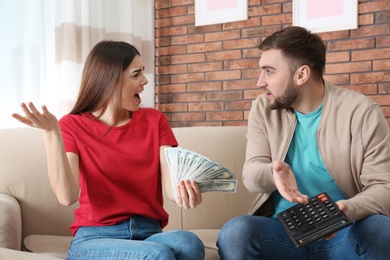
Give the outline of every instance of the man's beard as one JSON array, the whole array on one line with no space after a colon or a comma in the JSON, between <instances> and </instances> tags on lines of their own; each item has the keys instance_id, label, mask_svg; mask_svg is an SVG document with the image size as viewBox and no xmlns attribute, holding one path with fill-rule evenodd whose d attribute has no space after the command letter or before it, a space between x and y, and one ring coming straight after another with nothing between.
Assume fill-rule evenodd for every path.
<instances>
[{"instance_id":1,"label":"man's beard","mask_svg":"<svg viewBox=\"0 0 390 260\"><path fill-rule=\"evenodd\" d=\"M281 96L279 97L275 97L274 95L274 102L269 105L270 110L284 109L292 107L291 106L296 100L298 96L298 92L296 89L296 85L294 82L292 77L290 77L289 81L285 90Z\"/></svg>"}]
</instances>

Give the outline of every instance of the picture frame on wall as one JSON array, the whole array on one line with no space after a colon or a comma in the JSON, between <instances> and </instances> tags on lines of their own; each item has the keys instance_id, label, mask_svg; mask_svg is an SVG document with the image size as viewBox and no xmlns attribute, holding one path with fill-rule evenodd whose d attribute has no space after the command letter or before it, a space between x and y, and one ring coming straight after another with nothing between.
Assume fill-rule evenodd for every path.
<instances>
[{"instance_id":1,"label":"picture frame on wall","mask_svg":"<svg viewBox=\"0 0 390 260\"><path fill-rule=\"evenodd\" d=\"M358 28L358 0L293 0L293 25L304 27L314 33L327 32L345 30L349 30Z\"/></svg>"},{"instance_id":2,"label":"picture frame on wall","mask_svg":"<svg viewBox=\"0 0 390 260\"><path fill-rule=\"evenodd\" d=\"M248 19L248 0L195 0L195 26L201 26L215 24L246 20Z\"/></svg>"}]
</instances>

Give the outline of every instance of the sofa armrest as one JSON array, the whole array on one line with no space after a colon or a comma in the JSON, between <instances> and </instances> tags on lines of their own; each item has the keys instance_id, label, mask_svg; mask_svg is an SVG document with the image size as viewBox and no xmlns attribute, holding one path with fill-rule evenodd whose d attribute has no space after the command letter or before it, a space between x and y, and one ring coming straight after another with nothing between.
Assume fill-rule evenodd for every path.
<instances>
[{"instance_id":1,"label":"sofa armrest","mask_svg":"<svg viewBox=\"0 0 390 260\"><path fill-rule=\"evenodd\" d=\"M17 250L21 250L22 232L22 227L21 212L19 204L17 200L11 196L6 194L0 194L0 247L12 249Z\"/></svg>"}]
</instances>

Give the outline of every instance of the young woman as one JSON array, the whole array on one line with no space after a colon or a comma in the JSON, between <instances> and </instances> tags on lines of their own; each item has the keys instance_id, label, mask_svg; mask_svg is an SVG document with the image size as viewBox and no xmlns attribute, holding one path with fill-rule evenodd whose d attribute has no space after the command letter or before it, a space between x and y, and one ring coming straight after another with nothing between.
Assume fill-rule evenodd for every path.
<instances>
[{"instance_id":1,"label":"young woman","mask_svg":"<svg viewBox=\"0 0 390 260\"><path fill-rule=\"evenodd\" d=\"M162 232L162 228L168 223L168 215L163 207L162 184L168 197L176 202L179 207L194 208L203 201L197 182L183 181L176 187L175 198L172 190L169 172L166 163L163 149L167 146L178 146L177 142L164 115L155 109L140 107L141 100L140 95L147 83L140 54L134 46L124 42L104 41L97 44L90 53L85 64L78 98L71 112L59 120L42 105L42 113L31 103L21 105L24 116L14 113L13 117L25 124L43 130L47 154L49 179L53 190L62 205L73 205L78 199L80 207L75 210L75 219L70 228L74 237L68 253L68 259L204 259L204 248L202 242L192 233L185 231Z\"/></svg>"}]
</instances>

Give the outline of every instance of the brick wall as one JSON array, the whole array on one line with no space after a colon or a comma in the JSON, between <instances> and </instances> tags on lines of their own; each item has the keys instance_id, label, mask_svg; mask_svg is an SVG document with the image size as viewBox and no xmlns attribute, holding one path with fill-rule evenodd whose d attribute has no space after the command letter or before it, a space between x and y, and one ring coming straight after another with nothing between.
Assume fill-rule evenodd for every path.
<instances>
[{"instance_id":1,"label":"brick wall","mask_svg":"<svg viewBox=\"0 0 390 260\"><path fill-rule=\"evenodd\" d=\"M155 32L156 58L155 62L156 84L156 108L165 113L173 127L206 125L211 126L246 125L251 102L262 92L256 87L258 72L259 51L257 47L261 39L282 28L292 24L292 0L248 0L249 19L245 21L195 27L194 22L194 0L155 0ZM320 34L327 46L327 65L325 71L325 78L336 84L367 95L380 104L390 126L390 0L359 0L359 28L355 30L347 30Z\"/></svg>"}]
</instances>

